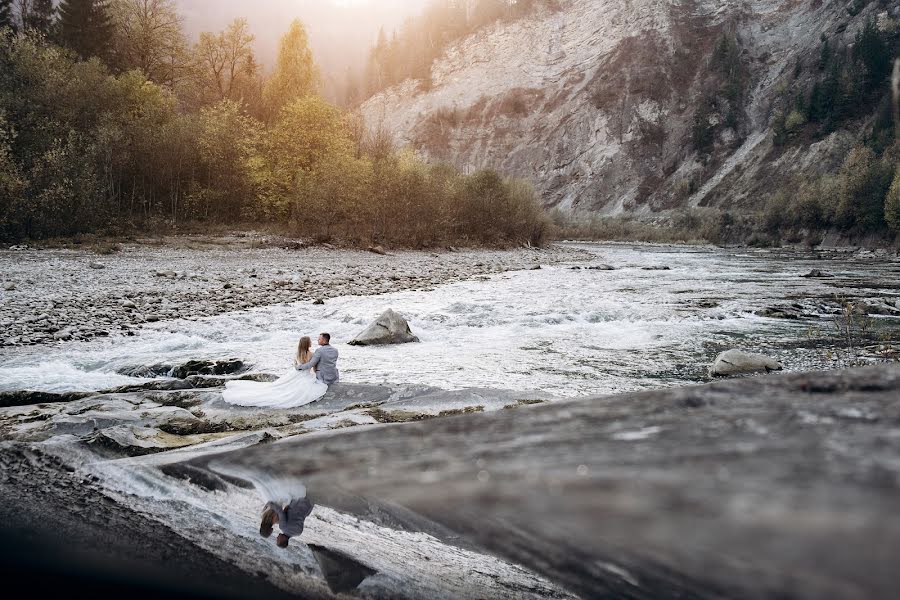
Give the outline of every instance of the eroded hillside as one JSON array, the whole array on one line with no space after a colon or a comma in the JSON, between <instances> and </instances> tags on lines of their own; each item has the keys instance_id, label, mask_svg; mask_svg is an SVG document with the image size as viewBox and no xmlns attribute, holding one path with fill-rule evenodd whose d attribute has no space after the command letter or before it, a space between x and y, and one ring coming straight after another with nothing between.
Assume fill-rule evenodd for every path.
<instances>
[{"instance_id":1,"label":"eroded hillside","mask_svg":"<svg viewBox=\"0 0 900 600\"><path fill-rule=\"evenodd\" d=\"M641 214L689 206L759 207L772 189L798 173L810 176L836 170L874 117L864 113L808 135L794 122L790 143L777 139L774 122L782 128L796 98L804 97L822 72L823 45L850 47L867 22L893 28L900 15L896 2L850 2L819 0L627 0L561 0L552 8L543 7L524 19L490 26L455 44L433 65L430 82L409 80L371 98L361 108L368 125L382 127L432 160L447 160L468 171L488 166L532 181L549 206L610 214Z\"/></svg>"}]
</instances>

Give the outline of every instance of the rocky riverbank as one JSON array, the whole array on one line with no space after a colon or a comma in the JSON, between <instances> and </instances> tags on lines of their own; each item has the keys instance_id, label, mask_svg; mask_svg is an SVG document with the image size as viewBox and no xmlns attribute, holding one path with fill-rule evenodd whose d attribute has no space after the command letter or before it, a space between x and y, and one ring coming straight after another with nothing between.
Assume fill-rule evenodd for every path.
<instances>
[{"instance_id":1,"label":"rocky riverbank","mask_svg":"<svg viewBox=\"0 0 900 600\"><path fill-rule=\"evenodd\" d=\"M488 390L446 391L416 387L336 386L317 406L288 410L257 411L226 406L215 389L122 392L51 405L1 408L0 513L6 524L30 535L49 526L76 548L106 547L153 570L175 555L181 563L173 575L194 572L198 580L227 581L237 590L332 599L348 592L371 598L761 598L884 598L899 584L894 567L900 535L893 514L898 498L898 366L885 365L856 371L766 376L695 387L559 402ZM299 477L317 503L301 539L284 552L257 535L260 498L240 473Z\"/></svg>"},{"instance_id":2,"label":"rocky riverbank","mask_svg":"<svg viewBox=\"0 0 900 600\"><path fill-rule=\"evenodd\" d=\"M570 248L504 250L449 250L437 252L377 252L342 250L322 246L308 247L296 242L240 237L183 237L126 245L114 254L100 255L88 250L22 248L0 250L0 347L47 344L135 333L143 324L176 319L197 319L260 306L294 302L321 302L337 296L379 294L404 290L427 290L441 284L500 272L529 269L557 262L579 260L583 253Z\"/></svg>"}]
</instances>

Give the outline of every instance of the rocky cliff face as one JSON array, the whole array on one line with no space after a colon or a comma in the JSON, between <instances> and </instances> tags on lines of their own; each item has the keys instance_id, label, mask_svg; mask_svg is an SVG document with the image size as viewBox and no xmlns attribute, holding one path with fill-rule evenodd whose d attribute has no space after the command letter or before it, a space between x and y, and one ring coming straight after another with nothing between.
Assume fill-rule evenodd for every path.
<instances>
[{"instance_id":1,"label":"rocky cliff face","mask_svg":"<svg viewBox=\"0 0 900 600\"><path fill-rule=\"evenodd\" d=\"M467 171L488 166L532 181L548 206L610 214L642 214L688 206L755 207L775 184L798 172L816 173L835 169L859 134L841 129L826 138L776 148L770 126L775 111L782 110L793 86L800 86L815 65L824 37L851 42L866 20L892 8L874 1L852 17L845 1L815 0L560 0L553 9L545 8L518 22L496 24L454 44L433 66L431 82L409 81L369 99L360 109L370 126L381 126L432 160L447 160ZM698 151L698 126L706 145Z\"/></svg>"}]
</instances>

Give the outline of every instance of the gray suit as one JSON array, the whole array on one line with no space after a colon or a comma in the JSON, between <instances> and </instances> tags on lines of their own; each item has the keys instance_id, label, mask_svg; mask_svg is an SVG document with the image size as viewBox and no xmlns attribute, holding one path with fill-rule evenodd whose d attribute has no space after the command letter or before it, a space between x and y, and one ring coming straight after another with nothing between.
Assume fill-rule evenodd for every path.
<instances>
[{"instance_id":1,"label":"gray suit","mask_svg":"<svg viewBox=\"0 0 900 600\"><path fill-rule=\"evenodd\" d=\"M337 362L339 354L336 348L330 345L326 345L318 348L310 361L297 367L298 370L308 370L316 367L317 379L326 384L331 385L339 382L339 373L337 367Z\"/></svg>"}]
</instances>

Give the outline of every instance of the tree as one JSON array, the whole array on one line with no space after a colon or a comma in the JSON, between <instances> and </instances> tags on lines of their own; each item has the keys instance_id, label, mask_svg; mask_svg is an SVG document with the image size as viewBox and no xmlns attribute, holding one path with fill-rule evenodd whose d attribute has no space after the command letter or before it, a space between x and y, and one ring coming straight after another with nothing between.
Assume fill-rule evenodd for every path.
<instances>
[{"instance_id":1,"label":"tree","mask_svg":"<svg viewBox=\"0 0 900 600\"><path fill-rule=\"evenodd\" d=\"M5 28L16 29L12 11L12 0L0 0L0 29Z\"/></svg>"},{"instance_id":2,"label":"tree","mask_svg":"<svg viewBox=\"0 0 900 600\"><path fill-rule=\"evenodd\" d=\"M198 156L202 185L187 199L194 217L239 218L249 200L254 200L256 195L251 188L251 180L247 175L250 160L253 154L254 141L258 122L244 115L239 103L226 100L200 111L197 136Z\"/></svg>"},{"instance_id":3,"label":"tree","mask_svg":"<svg viewBox=\"0 0 900 600\"><path fill-rule=\"evenodd\" d=\"M59 27L58 36L62 45L72 50L82 58L98 57L105 60L108 56L112 44L114 27L109 7L108 0L63 0L59 7Z\"/></svg>"},{"instance_id":4,"label":"tree","mask_svg":"<svg viewBox=\"0 0 900 600\"><path fill-rule=\"evenodd\" d=\"M862 30L857 34L853 51L854 59L861 61L865 68L866 74L865 84L867 92L878 89L886 82L892 66L892 59L890 49L872 19L869 19Z\"/></svg>"},{"instance_id":5,"label":"tree","mask_svg":"<svg viewBox=\"0 0 900 600\"><path fill-rule=\"evenodd\" d=\"M188 71L187 44L182 28L182 22L173 0L120 0L113 5L113 17L115 25L115 64L122 70L139 69L149 80L171 87L178 81L186 76Z\"/></svg>"},{"instance_id":6,"label":"tree","mask_svg":"<svg viewBox=\"0 0 900 600\"><path fill-rule=\"evenodd\" d=\"M208 103L214 103L224 100L243 101L247 85L255 74L255 61L252 49L252 44L255 38L250 32L246 19L241 18L233 21L226 30L216 34L205 32L200 34L199 42L195 45L195 54L201 77L202 94Z\"/></svg>"},{"instance_id":7,"label":"tree","mask_svg":"<svg viewBox=\"0 0 900 600\"><path fill-rule=\"evenodd\" d=\"M878 159L870 149L865 147L857 147L848 154L840 172L842 180L836 217L838 225L847 230L870 231L882 229L885 224L885 200L893 175L884 162Z\"/></svg>"},{"instance_id":8,"label":"tree","mask_svg":"<svg viewBox=\"0 0 900 600\"><path fill-rule=\"evenodd\" d=\"M27 29L40 32L46 35L51 35L54 22L56 10L53 4L53 0L33 0L32 8L27 23Z\"/></svg>"},{"instance_id":9,"label":"tree","mask_svg":"<svg viewBox=\"0 0 900 600\"><path fill-rule=\"evenodd\" d=\"M307 96L284 107L278 116L277 120L268 130L262 144L262 160L255 172L262 195L264 210L279 219L298 213L302 198L298 196L299 183L318 169L320 164L336 155L355 156L355 148L344 114L338 109L316 96Z\"/></svg>"},{"instance_id":10,"label":"tree","mask_svg":"<svg viewBox=\"0 0 900 600\"><path fill-rule=\"evenodd\" d=\"M274 74L267 84L264 93L265 101L271 115L275 115L283 107L292 102L305 96L315 94L318 82L318 71L313 59L305 29L300 20L293 20L289 30L281 39L277 61Z\"/></svg>"},{"instance_id":11,"label":"tree","mask_svg":"<svg viewBox=\"0 0 900 600\"><path fill-rule=\"evenodd\" d=\"M15 0L22 30L27 31L38 32L46 36L51 35L56 13L52 0Z\"/></svg>"},{"instance_id":12,"label":"tree","mask_svg":"<svg viewBox=\"0 0 900 600\"><path fill-rule=\"evenodd\" d=\"M895 173L893 181L885 200L885 220L893 232L900 233L900 167L898 167Z\"/></svg>"}]
</instances>

